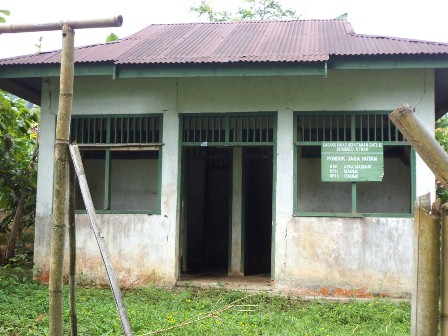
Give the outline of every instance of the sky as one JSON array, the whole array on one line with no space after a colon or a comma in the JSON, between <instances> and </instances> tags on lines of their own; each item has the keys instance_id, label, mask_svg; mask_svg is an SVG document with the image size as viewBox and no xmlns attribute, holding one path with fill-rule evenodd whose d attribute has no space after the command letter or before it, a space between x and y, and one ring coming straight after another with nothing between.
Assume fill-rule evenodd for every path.
<instances>
[{"instance_id":1,"label":"sky","mask_svg":"<svg viewBox=\"0 0 448 336\"><path fill-rule=\"evenodd\" d=\"M0 4L0 9L10 10L11 14L7 19L7 23L37 23L58 22L64 19L82 19L107 18L122 15L124 20L122 27L116 28L88 29L78 29L75 34L75 45L79 46L102 43L111 32L122 38L132 34L154 23L172 23L205 21L189 11L190 7L199 1L195 0L81 0L64 1L56 0L2 0ZM352 25L356 33L374 35L401 37L442 42L448 42L448 0L378 0L374 1L356 0L279 0L285 8L295 9L302 19L331 19L348 12L348 20ZM4 34L0 34L0 58L35 53L35 42L42 36L42 51L61 49L61 31L48 32ZM244 0L210 0L211 5L218 10L231 10L240 7Z\"/></svg>"}]
</instances>

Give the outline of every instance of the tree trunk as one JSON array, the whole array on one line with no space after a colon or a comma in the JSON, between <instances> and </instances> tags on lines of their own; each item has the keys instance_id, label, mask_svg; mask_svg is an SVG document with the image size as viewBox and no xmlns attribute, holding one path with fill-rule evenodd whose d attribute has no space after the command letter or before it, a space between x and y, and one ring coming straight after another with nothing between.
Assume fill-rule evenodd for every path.
<instances>
[{"instance_id":1,"label":"tree trunk","mask_svg":"<svg viewBox=\"0 0 448 336\"><path fill-rule=\"evenodd\" d=\"M53 213L50 261L49 290L49 315L50 321L49 336L63 336L63 313L62 296L63 274L63 267L65 240L65 233L68 210L67 205L68 167L69 161L68 146L73 93L74 67L74 32L72 28L67 25L63 25L63 40L61 64L59 107L57 119L54 160Z\"/></svg>"},{"instance_id":2,"label":"tree trunk","mask_svg":"<svg viewBox=\"0 0 448 336\"><path fill-rule=\"evenodd\" d=\"M22 230L23 216L23 212L25 205L27 196L26 192L22 190L16 209L12 223L11 231L8 237L7 247L3 256L3 260L0 260L0 264L5 265L9 260L15 256L15 251L17 240ZM25 175L27 178L35 167L35 162L37 158L39 146L39 142L37 137L30 163L25 173Z\"/></svg>"},{"instance_id":3,"label":"tree trunk","mask_svg":"<svg viewBox=\"0 0 448 336\"><path fill-rule=\"evenodd\" d=\"M25 203L26 199L26 195L25 192L22 192L19 200L13 220L12 228L8 237L7 245L2 262L4 266L9 260L15 256L15 251L17 240L22 228L22 216Z\"/></svg>"}]
</instances>

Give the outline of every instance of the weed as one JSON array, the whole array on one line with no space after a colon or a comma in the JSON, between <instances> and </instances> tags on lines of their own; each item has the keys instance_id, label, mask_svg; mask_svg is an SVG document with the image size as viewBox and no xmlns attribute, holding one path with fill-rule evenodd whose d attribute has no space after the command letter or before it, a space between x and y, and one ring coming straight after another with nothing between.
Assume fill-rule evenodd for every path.
<instances>
[{"instance_id":1,"label":"weed","mask_svg":"<svg viewBox=\"0 0 448 336\"><path fill-rule=\"evenodd\" d=\"M351 301L347 303L338 303L322 301L304 301L296 298L275 296L262 293L250 296L242 292L228 292L217 289L200 289L192 288L168 290L148 287L124 291L124 299L134 334L141 336L157 330L171 328L186 321L195 320L195 322L178 328L168 330L162 335L299 335L337 336L343 335L410 335L410 302L396 302L380 299L372 301ZM0 335L46 335L48 331L48 288L31 280L31 271L12 267L0 268ZM121 329L112 294L108 289L79 287L77 291L77 304L79 335L122 335ZM64 286L64 334L69 334L69 320L68 289ZM223 309L231 304L233 308Z\"/></svg>"}]
</instances>

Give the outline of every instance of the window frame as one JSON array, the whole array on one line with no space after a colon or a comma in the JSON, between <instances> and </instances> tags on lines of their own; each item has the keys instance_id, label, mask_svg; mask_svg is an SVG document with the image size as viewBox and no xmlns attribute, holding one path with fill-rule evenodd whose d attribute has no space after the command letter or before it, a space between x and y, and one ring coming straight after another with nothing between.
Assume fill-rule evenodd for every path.
<instances>
[{"instance_id":1,"label":"window frame","mask_svg":"<svg viewBox=\"0 0 448 336\"><path fill-rule=\"evenodd\" d=\"M161 214L161 194L162 172L163 142L163 113L154 113L150 114L114 114L76 115L72 115L72 119L107 118L106 141L101 143L77 143L81 153L90 150L105 150L104 185L104 200L102 209L96 209L96 213L101 214L146 214L150 215L157 214ZM111 210L111 152L116 151L124 151L122 150L139 151L158 151L157 176L157 205L155 209L129 210ZM134 117L151 117L158 118L159 132L159 137L160 142L154 143L110 143L111 131L111 124L110 120L114 118L132 118ZM86 214L87 210L77 209L74 213L81 214ZM74 141L71 133L70 142Z\"/></svg>"},{"instance_id":2,"label":"window frame","mask_svg":"<svg viewBox=\"0 0 448 336\"><path fill-rule=\"evenodd\" d=\"M327 116L334 115L343 115L350 116L350 125L349 127L352 139L355 139L356 133L355 116L388 115L391 111L377 110L370 110L368 111L294 111L293 118L293 144L294 148L293 153L293 216L298 217L334 217L359 218L370 217L411 218L414 214L414 209L413 205L415 198L416 174L416 156L415 151L406 140L402 141L381 141L384 147L389 146L410 146L410 195L409 213L361 213L355 211L357 202L357 191L356 184L364 182L333 182L336 183L350 183L352 188L351 195L352 213L340 212L308 212L299 210L298 197L299 190L298 181L298 148L301 146L321 146L322 141L333 141L333 140L307 141L298 141L298 119L300 115L323 115ZM350 140L353 141L363 141L361 140ZM338 140L341 141L348 141L346 140ZM372 139L371 141L378 141Z\"/></svg>"}]
</instances>

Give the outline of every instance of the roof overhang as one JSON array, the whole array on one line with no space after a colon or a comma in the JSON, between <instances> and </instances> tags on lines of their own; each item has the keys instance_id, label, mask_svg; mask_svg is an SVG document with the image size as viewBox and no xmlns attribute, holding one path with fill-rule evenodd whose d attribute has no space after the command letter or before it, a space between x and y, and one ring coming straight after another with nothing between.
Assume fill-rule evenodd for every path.
<instances>
[{"instance_id":1,"label":"roof overhang","mask_svg":"<svg viewBox=\"0 0 448 336\"><path fill-rule=\"evenodd\" d=\"M196 63L178 64L115 64L111 62L75 64L75 76L109 76L113 79L128 78L140 78L145 77L160 78L173 77L177 78L188 77L224 77L228 76L239 77L300 76L310 75L327 76L327 70L334 70L425 69L436 69L436 111L448 111L448 55L372 55L370 56L333 56L326 62L289 62L255 63L243 62L219 64ZM40 106L41 101L42 79L50 77L58 77L60 72L60 64L52 64L6 65L0 66L0 89L10 92Z\"/></svg>"}]
</instances>

